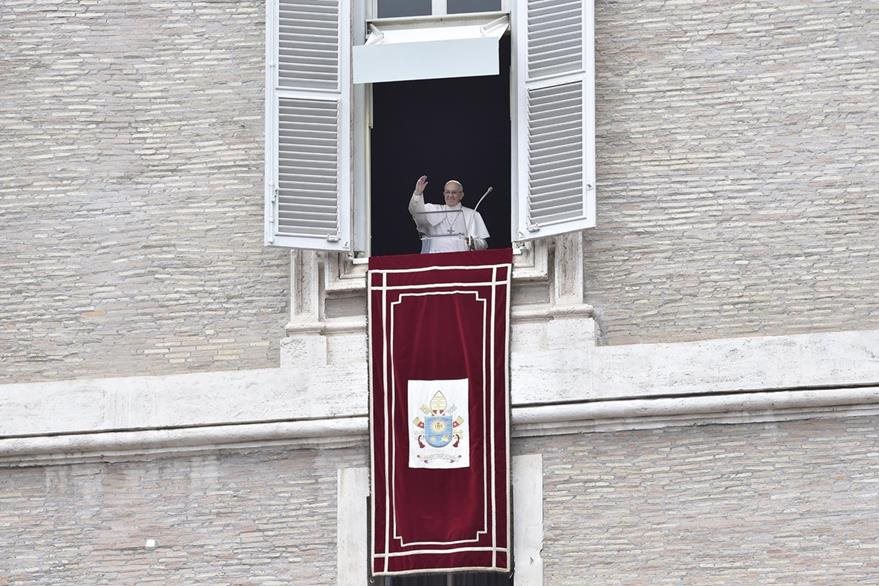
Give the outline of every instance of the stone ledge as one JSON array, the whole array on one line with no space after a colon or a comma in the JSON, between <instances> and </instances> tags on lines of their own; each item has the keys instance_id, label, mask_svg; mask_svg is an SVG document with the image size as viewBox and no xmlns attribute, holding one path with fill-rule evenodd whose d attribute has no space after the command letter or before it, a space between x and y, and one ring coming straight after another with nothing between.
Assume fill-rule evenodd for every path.
<instances>
[{"instance_id":1,"label":"stone ledge","mask_svg":"<svg viewBox=\"0 0 879 586\"><path fill-rule=\"evenodd\" d=\"M539 407L560 403L583 404L688 395L701 396L815 388L826 394L837 388L870 386L879 383L879 331L847 332L794 336L728 339L686 343L596 347L592 339L593 319L558 315L551 320L519 323L511 347L511 390L513 407ZM367 412L368 386L364 335L341 333L337 336L289 338L291 359L285 368L163 376L95 379L4 385L0 386L0 438L218 426L365 416ZM324 349L311 338L331 346Z\"/></svg>"},{"instance_id":2,"label":"stone ledge","mask_svg":"<svg viewBox=\"0 0 879 586\"><path fill-rule=\"evenodd\" d=\"M714 424L738 424L805 419L869 416L879 415L879 386L852 388L762 392L675 398L639 399L516 407L512 408L512 437L523 437ZM0 439L0 467L36 466L88 461L121 461L152 454L193 454L219 450L284 445L300 448L317 446L328 448L367 445L368 416L183 428L91 433Z\"/></svg>"}]
</instances>

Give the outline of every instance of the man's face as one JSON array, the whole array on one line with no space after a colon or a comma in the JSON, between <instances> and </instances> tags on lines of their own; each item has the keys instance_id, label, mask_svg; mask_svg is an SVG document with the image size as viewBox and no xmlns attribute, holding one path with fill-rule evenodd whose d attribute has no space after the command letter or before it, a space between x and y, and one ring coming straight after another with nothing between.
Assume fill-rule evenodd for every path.
<instances>
[{"instance_id":1,"label":"man's face","mask_svg":"<svg viewBox=\"0 0 879 586\"><path fill-rule=\"evenodd\" d=\"M443 193L444 195L445 204L449 206L455 206L459 204L463 198L464 194L462 188L458 183L451 181L445 184Z\"/></svg>"}]
</instances>

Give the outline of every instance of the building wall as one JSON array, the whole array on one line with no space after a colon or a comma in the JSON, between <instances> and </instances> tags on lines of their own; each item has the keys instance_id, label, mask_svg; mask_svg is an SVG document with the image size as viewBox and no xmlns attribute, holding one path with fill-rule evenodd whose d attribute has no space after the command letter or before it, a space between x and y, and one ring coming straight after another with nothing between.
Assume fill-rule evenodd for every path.
<instances>
[{"instance_id":1,"label":"building wall","mask_svg":"<svg viewBox=\"0 0 879 586\"><path fill-rule=\"evenodd\" d=\"M579 586L583 584L832 584L879 583L879 511L876 506L879 477L879 417L867 417L763 424L719 425L525 439L514 446L517 453L543 453L545 538L543 551L546 584Z\"/></svg>"},{"instance_id":2,"label":"building wall","mask_svg":"<svg viewBox=\"0 0 879 586\"><path fill-rule=\"evenodd\" d=\"M879 60L879 10L875 4L853 1L827 2L794 1L678 2L596 1L597 165L598 227L585 233L586 298L595 306L605 341L612 344L873 328L879 323L879 231L879 194L874 179L879 171L879 86L875 83Z\"/></svg>"},{"instance_id":3,"label":"building wall","mask_svg":"<svg viewBox=\"0 0 879 586\"><path fill-rule=\"evenodd\" d=\"M609 584L664 584L875 583L879 578L879 511L875 508L879 468L879 417L870 417L579 434L513 440L514 453L543 455L545 583L554 585ZM145 583L228 584L335 583L336 519L336 469L368 465L365 447L334 449L263 448L166 458L145 457L136 461L6 469L0 477L0 541L4 544L0 567L0 584ZM147 539L156 539L156 548L145 548Z\"/></svg>"},{"instance_id":4,"label":"building wall","mask_svg":"<svg viewBox=\"0 0 879 586\"><path fill-rule=\"evenodd\" d=\"M265 449L107 464L79 464L41 468L4 469L0 475L0 539L0 585L137 584L336 584L336 468L364 465L365 450L303 450ZM155 548L145 547L149 539L155 540Z\"/></svg>"},{"instance_id":5,"label":"building wall","mask_svg":"<svg viewBox=\"0 0 879 586\"><path fill-rule=\"evenodd\" d=\"M264 4L249 2L170 2L155 4L129 1L45 2L12 0L0 6L0 37L4 38L0 71L0 235L0 365L0 382L166 373L277 366L288 300L287 251L263 248L263 88Z\"/></svg>"},{"instance_id":6,"label":"building wall","mask_svg":"<svg viewBox=\"0 0 879 586\"><path fill-rule=\"evenodd\" d=\"M3 282L0 286L0 382L277 366L287 300L286 253L262 247L263 4L250 2L87 3L71 0L51 4L14 0L3 4L4 67L0 70L3 140L0 144L0 190ZM596 4L598 183L598 227L585 233L586 300L594 305L605 342L614 344L877 328L879 202L873 179L879 169L879 88L875 87L877 10L855 0L838 2L630 3L605 0Z\"/></svg>"}]
</instances>

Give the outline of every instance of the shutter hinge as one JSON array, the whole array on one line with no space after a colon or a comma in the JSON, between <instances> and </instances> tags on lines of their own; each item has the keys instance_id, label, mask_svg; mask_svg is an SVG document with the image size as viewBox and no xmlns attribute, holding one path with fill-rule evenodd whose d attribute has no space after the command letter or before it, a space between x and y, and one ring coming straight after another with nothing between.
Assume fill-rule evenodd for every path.
<instances>
[{"instance_id":1,"label":"shutter hinge","mask_svg":"<svg viewBox=\"0 0 879 586\"><path fill-rule=\"evenodd\" d=\"M335 243L340 241L340 237L337 235L328 235L327 234L326 239L328 242Z\"/></svg>"},{"instance_id":2,"label":"shutter hinge","mask_svg":"<svg viewBox=\"0 0 879 586\"><path fill-rule=\"evenodd\" d=\"M541 229L539 225L535 224L529 224L527 228L529 232L536 232L540 230Z\"/></svg>"},{"instance_id":3,"label":"shutter hinge","mask_svg":"<svg viewBox=\"0 0 879 586\"><path fill-rule=\"evenodd\" d=\"M275 242L275 233L278 222L274 208L272 212L269 216L269 225L271 229L271 233L269 236L268 241L271 245ZM271 203L273 209L277 200L278 194L278 189L274 188L272 191Z\"/></svg>"}]
</instances>

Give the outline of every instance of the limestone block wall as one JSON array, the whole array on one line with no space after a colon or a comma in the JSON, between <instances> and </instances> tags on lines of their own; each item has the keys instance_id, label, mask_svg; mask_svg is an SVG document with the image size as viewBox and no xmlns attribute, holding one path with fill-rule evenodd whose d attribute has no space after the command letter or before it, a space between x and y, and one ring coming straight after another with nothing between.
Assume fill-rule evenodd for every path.
<instances>
[{"instance_id":1,"label":"limestone block wall","mask_svg":"<svg viewBox=\"0 0 879 586\"><path fill-rule=\"evenodd\" d=\"M879 231L875 230L879 215L879 86L875 83L879 60L879 8L874 4L855 1L826 2L792 1L683 2L600 0L596 3L597 160L598 228L585 232L585 270L587 301L594 304L606 342L614 344L847 329L869 329L879 323Z\"/></svg>"},{"instance_id":2,"label":"limestone block wall","mask_svg":"<svg viewBox=\"0 0 879 586\"><path fill-rule=\"evenodd\" d=\"M295 583L336 584L336 467L364 466L364 450L295 451L262 449L218 454L109 464L81 464L43 468L4 469L0 475L0 537L4 554L0 560L0 585L134 584L247 584L278 585Z\"/></svg>"},{"instance_id":3,"label":"limestone block wall","mask_svg":"<svg viewBox=\"0 0 879 586\"><path fill-rule=\"evenodd\" d=\"M865 584L879 581L879 510L875 507L879 474L879 417L866 417L687 427L521 438L513 440L514 454L543 454L544 583L556 585L607 584ZM0 584L277 584L302 583L335 585L336 543L336 469L368 466L365 440L354 448L316 449L265 447L186 455L144 456L128 461L3 469L0 475Z\"/></svg>"},{"instance_id":4,"label":"limestone block wall","mask_svg":"<svg viewBox=\"0 0 879 586\"><path fill-rule=\"evenodd\" d=\"M277 366L288 301L287 252L262 246L263 198L263 3L244 2L28 1L14 0L0 5L0 96L0 365L0 382L215 370Z\"/></svg>"},{"instance_id":5,"label":"limestone block wall","mask_svg":"<svg viewBox=\"0 0 879 586\"><path fill-rule=\"evenodd\" d=\"M611 584L871 584L879 581L879 510L876 506L879 477L879 417L678 428L550 437L522 441L515 446L520 453L542 453L544 470L545 583L554 585Z\"/></svg>"}]
</instances>

